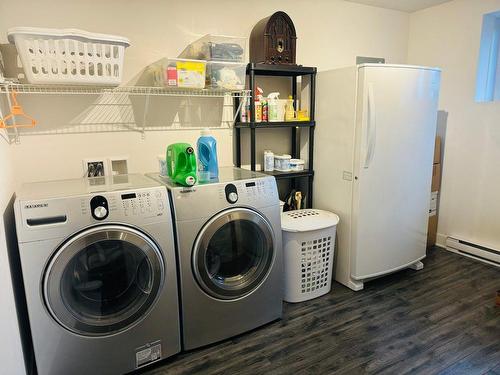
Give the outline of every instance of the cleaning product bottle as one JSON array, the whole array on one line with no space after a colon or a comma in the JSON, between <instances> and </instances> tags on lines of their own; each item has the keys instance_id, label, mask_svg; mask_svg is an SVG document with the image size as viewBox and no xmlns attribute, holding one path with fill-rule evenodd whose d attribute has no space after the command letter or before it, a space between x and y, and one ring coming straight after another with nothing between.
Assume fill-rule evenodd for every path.
<instances>
[{"instance_id":1,"label":"cleaning product bottle","mask_svg":"<svg viewBox=\"0 0 500 375\"><path fill-rule=\"evenodd\" d=\"M247 97L243 97L241 100L244 102L241 104L240 117L240 122L245 123L249 121L248 117L247 106L248 99Z\"/></svg>"},{"instance_id":2,"label":"cleaning product bottle","mask_svg":"<svg viewBox=\"0 0 500 375\"><path fill-rule=\"evenodd\" d=\"M246 118L246 122L250 122L250 117L251 97L249 96L244 100L246 100L245 105Z\"/></svg>"},{"instance_id":3,"label":"cleaning product bottle","mask_svg":"<svg viewBox=\"0 0 500 375\"><path fill-rule=\"evenodd\" d=\"M255 93L255 103L254 101L255 107L255 122L262 122L262 106L263 90L259 87L257 87Z\"/></svg>"},{"instance_id":4,"label":"cleaning product bottle","mask_svg":"<svg viewBox=\"0 0 500 375\"><path fill-rule=\"evenodd\" d=\"M274 154L273 152L269 150L265 150L264 153L264 171L271 172L274 170Z\"/></svg>"},{"instance_id":5,"label":"cleaning product bottle","mask_svg":"<svg viewBox=\"0 0 500 375\"><path fill-rule=\"evenodd\" d=\"M167 169L168 175L172 181L184 186L191 186L195 184L197 180L196 169L197 171L196 162L196 158L193 147L189 144L185 143L176 143L168 146L167 151Z\"/></svg>"},{"instance_id":6,"label":"cleaning product bottle","mask_svg":"<svg viewBox=\"0 0 500 375\"><path fill-rule=\"evenodd\" d=\"M290 95L289 94L288 99L285 108L285 121L294 121L295 119L295 114L293 97Z\"/></svg>"},{"instance_id":7,"label":"cleaning product bottle","mask_svg":"<svg viewBox=\"0 0 500 375\"><path fill-rule=\"evenodd\" d=\"M268 121L270 122L274 122L279 121L278 112L278 106L279 92L273 92L268 95L267 99L268 107Z\"/></svg>"},{"instance_id":8,"label":"cleaning product bottle","mask_svg":"<svg viewBox=\"0 0 500 375\"><path fill-rule=\"evenodd\" d=\"M210 130L206 128L201 131L201 135L197 142L198 156L198 171L200 182L204 182L215 181L218 179L218 165L217 156L216 141L214 137L210 134Z\"/></svg>"},{"instance_id":9,"label":"cleaning product bottle","mask_svg":"<svg viewBox=\"0 0 500 375\"><path fill-rule=\"evenodd\" d=\"M263 122L267 122L269 121L268 116L268 103L266 99L264 97L261 102L262 110L262 120Z\"/></svg>"}]
</instances>

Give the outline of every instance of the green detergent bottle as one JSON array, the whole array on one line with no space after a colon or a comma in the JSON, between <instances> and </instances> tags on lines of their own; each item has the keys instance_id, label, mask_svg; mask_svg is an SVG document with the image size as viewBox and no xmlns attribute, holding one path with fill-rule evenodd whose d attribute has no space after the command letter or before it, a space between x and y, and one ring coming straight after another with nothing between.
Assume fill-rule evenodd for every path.
<instances>
[{"instance_id":1,"label":"green detergent bottle","mask_svg":"<svg viewBox=\"0 0 500 375\"><path fill-rule=\"evenodd\" d=\"M167 169L169 178L176 183L185 186L193 186L197 180L197 169L195 152L192 146L187 143L176 143L168 146L167 151Z\"/></svg>"}]
</instances>

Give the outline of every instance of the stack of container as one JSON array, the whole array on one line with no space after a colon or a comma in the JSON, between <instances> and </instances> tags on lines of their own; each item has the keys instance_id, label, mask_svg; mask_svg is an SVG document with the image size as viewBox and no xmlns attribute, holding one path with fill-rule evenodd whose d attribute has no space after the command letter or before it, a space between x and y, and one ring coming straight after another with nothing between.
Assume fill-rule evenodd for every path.
<instances>
[{"instance_id":1,"label":"stack of container","mask_svg":"<svg viewBox=\"0 0 500 375\"><path fill-rule=\"evenodd\" d=\"M208 34L203 37L189 44L177 58L163 59L155 63L154 76L155 85L173 88L183 88L229 90L241 90L245 88L246 68L246 38Z\"/></svg>"}]
</instances>

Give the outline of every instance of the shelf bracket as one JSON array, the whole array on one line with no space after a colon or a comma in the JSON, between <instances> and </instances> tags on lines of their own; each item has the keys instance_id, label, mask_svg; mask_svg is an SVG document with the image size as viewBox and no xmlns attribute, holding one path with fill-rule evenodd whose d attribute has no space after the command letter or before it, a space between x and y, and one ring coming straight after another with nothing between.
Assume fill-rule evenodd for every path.
<instances>
[{"instance_id":1,"label":"shelf bracket","mask_svg":"<svg viewBox=\"0 0 500 375\"><path fill-rule=\"evenodd\" d=\"M150 101L150 95L149 91L146 95L145 100L145 104L143 117L142 122L141 137L141 138L143 141L146 137L145 131L147 120L147 115L149 111Z\"/></svg>"},{"instance_id":2,"label":"shelf bracket","mask_svg":"<svg viewBox=\"0 0 500 375\"><path fill-rule=\"evenodd\" d=\"M233 126L233 128L236 123L242 109L244 105L247 100L247 96L245 93L241 98L239 102L239 104L235 112L234 111L232 126ZM233 98L232 97L234 103L234 96Z\"/></svg>"}]
</instances>

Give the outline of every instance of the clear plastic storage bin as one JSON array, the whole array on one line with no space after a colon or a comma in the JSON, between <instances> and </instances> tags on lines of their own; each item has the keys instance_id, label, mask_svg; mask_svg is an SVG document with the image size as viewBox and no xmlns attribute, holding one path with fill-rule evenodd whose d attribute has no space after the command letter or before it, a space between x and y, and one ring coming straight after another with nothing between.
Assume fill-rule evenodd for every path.
<instances>
[{"instance_id":1,"label":"clear plastic storage bin","mask_svg":"<svg viewBox=\"0 0 500 375\"><path fill-rule=\"evenodd\" d=\"M201 60L197 60L174 58L165 58L151 65L153 72L155 86L177 88L205 89L206 71L206 61Z\"/></svg>"},{"instance_id":2,"label":"clear plastic storage bin","mask_svg":"<svg viewBox=\"0 0 500 375\"><path fill-rule=\"evenodd\" d=\"M179 57L190 59L195 59L213 61L224 61L246 63L246 37L225 36L208 34L193 42L186 47Z\"/></svg>"},{"instance_id":3,"label":"clear plastic storage bin","mask_svg":"<svg viewBox=\"0 0 500 375\"><path fill-rule=\"evenodd\" d=\"M315 298L328 293L331 289L336 228L340 218L335 214L327 211L313 209L300 210L284 212L281 216L283 240L285 292L284 300L288 302L299 302Z\"/></svg>"},{"instance_id":4,"label":"clear plastic storage bin","mask_svg":"<svg viewBox=\"0 0 500 375\"><path fill-rule=\"evenodd\" d=\"M245 88L246 68L246 64L242 63L220 62L208 62L206 70L206 84L207 88L233 90L242 90Z\"/></svg>"}]
</instances>

